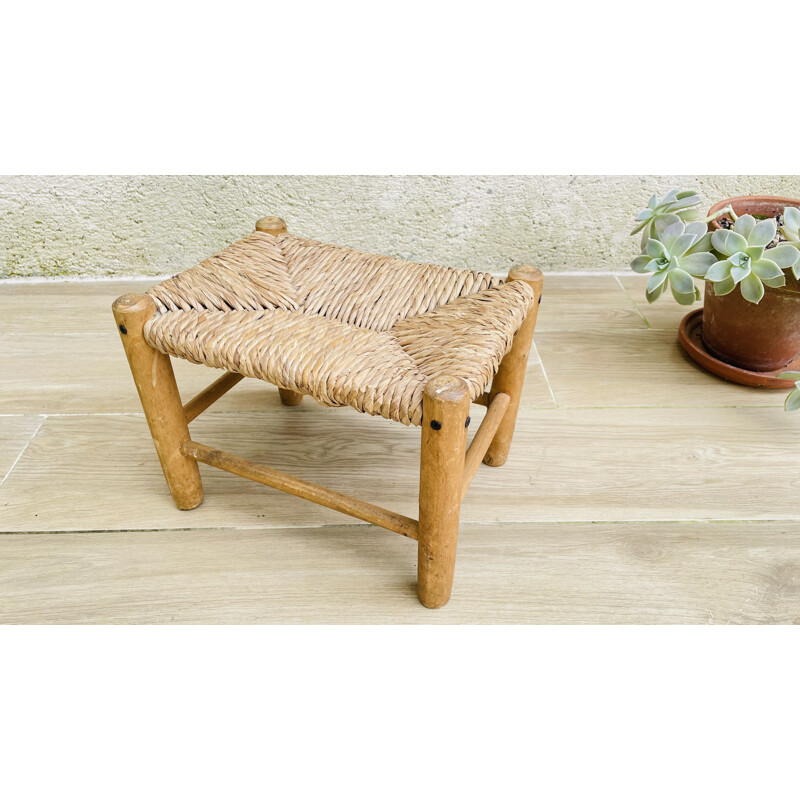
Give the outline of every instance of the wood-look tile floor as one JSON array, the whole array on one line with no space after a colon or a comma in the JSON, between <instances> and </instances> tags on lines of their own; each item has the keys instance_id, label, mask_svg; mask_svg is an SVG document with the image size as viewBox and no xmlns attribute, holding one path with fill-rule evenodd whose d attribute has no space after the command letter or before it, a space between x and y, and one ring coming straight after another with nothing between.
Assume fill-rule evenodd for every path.
<instances>
[{"instance_id":1,"label":"wood-look tile floor","mask_svg":"<svg viewBox=\"0 0 800 800\"><path fill-rule=\"evenodd\" d=\"M800 623L800 448L800 417L783 414L783 392L758 391L723 382L699 370L680 350L675 329L685 310L666 298L648 307L638 275L548 276L514 446L503 469L481 467L464 503L455 586L448 607L427 611L416 601L416 543L273 490L203 466L205 504L191 512L176 511L166 490L109 310L114 297L153 282L0 284L0 623ZM191 425L198 439L416 517L418 431L346 410L324 409L307 399L297 408L282 407L275 388L248 379ZM186 399L215 378L214 372L178 360L174 369Z\"/></svg>"}]
</instances>

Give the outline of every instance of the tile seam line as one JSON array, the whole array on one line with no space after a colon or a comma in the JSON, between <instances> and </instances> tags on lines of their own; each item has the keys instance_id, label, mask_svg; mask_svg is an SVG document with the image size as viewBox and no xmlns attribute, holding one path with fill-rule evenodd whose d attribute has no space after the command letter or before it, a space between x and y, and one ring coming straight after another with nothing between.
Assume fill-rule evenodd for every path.
<instances>
[{"instance_id":1,"label":"tile seam line","mask_svg":"<svg viewBox=\"0 0 800 800\"><path fill-rule=\"evenodd\" d=\"M679 526L688 524L699 525L713 525L724 524L739 525L794 524L800 522L800 516L788 518L707 518L703 519L691 518L656 518L600 520L541 520L537 521L525 520L497 522L476 522L464 523L463 532L472 529L515 527L529 526L536 529L545 526L622 526L648 524L659 524ZM382 532L381 528L366 523L354 524L345 522L316 525L310 525L265 527L256 525L234 526L214 525L206 527L194 526L175 528L101 529L79 530L36 530L0 531L0 536L90 535L109 534L120 535L134 533L159 533L170 534L195 532L199 533L217 531L262 531L266 534L272 531L288 530L295 531L302 530L317 531L321 530L360 529L374 528L378 532Z\"/></svg>"},{"instance_id":2,"label":"tile seam line","mask_svg":"<svg viewBox=\"0 0 800 800\"><path fill-rule=\"evenodd\" d=\"M557 401L543 361L535 340L535 332L534 334L534 338L531 344L536 356L544 378L552 401L555 408L560 407Z\"/></svg>"},{"instance_id":3,"label":"tile seam line","mask_svg":"<svg viewBox=\"0 0 800 800\"><path fill-rule=\"evenodd\" d=\"M633 306L636 312L640 317L645 326L645 330L653 330L653 328L649 321L644 314L633 297L621 281L619 275L615 275L614 278L622 290Z\"/></svg>"},{"instance_id":4,"label":"tile seam line","mask_svg":"<svg viewBox=\"0 0 800 800\"><path fill-rule=\"evenodd\" d=\"M751 403L743 405L735 404L723 404L710 406L704 403L693 405L624 405L559 405L551 406L526 404L522 402L519 407L525 410L536 411L624 410L670 409L674 410L713 409L779 409L783 407L783 402L757 404ZM39 417L48 418L125 417L144 417L143 412L129 411L131 412L70 412L24 413L17 414L9 413L0 413L0 418L24 418ZM273 409L234 410L210 411L204 412L204 417L245 416L260 416L279 413L285 409L277 407ZM317 413L317 409L297 409L293 414L310 414ZM776 395L783 390L774 390Z\"/></svg>"},{"instance_id":5,"label":"tile seam line","mask_svg":"<svg viewBox=\"0 0 800 800\"><path fill-rule=\"evenodd\" d=\"M40 417L39 423L30 437L0 482L0 487L2 487L13 471L34 439L41 429L47 418L47 415L36 415Z\"/></svg>"}]
</instances>

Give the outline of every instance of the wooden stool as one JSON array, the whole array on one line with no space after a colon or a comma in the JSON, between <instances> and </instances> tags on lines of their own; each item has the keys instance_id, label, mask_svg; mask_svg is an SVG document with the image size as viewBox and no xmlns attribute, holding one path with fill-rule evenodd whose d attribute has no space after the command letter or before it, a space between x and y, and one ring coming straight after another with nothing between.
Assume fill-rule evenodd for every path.
<instances>
[{"instance_id":1,"label":"wooden stool","mask_svg":"<svg viewBox=\"0 0 800 800\"><path fill-rule=\"evenodd\" d=\"M203 501L198 461L307 499L418 541L418 594L425 607L437 608L448 602L452 588L461 502L481 462L495 467L505 463L511 443L542 290L542 272L529 267L513 267L506 282L489 274L377 256L289 235L281 218L269 217L259 220L254 234L140 295L125 295L113 303L113 312L166 481L179 509L193 509ZM191 440L188 424L245 377L258 378L278 386L283 404L296 406L306 394L325 406L347 407L422 428L418 521ZM226 374L182 406L169 356L226 370ZM487 406L486 417L466 449L470 402Z\"/></svg>"}]
</instances>

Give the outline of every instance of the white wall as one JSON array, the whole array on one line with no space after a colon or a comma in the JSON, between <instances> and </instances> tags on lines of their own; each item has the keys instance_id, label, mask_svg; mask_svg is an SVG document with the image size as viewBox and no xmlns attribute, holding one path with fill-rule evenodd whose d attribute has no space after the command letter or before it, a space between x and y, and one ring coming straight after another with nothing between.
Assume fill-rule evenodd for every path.
<instances>
[{"instance_id":1,"label":"white wall","mask_svg":"<svg viewBox=\"0 0 800 800\"><path fill-rule=\"evenodd\" d=\"M531 264L547 271L624 269L635 254L636 240L628 236L633 217L655 190L661 193L674 186L698 189L709 205L722 198L744 194L775 194L800 197L800 177L718 176L478 176L456 177L279 176L79 177L0 176L0 277L28 276L162 274L186 268L250 232L258 216L282 215L292 232L325 241L416 260L503 272L515 264Z\"/></svg>"}]
</instances>

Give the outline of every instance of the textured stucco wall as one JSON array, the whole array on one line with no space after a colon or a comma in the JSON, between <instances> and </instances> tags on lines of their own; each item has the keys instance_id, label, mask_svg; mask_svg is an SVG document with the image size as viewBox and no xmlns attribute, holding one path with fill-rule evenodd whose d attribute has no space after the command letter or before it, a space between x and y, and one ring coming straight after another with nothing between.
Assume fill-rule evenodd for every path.
<instances>
[{"instance_id":1,"label":"textured stucco wall","mask_svg":"<svg viewBox=\"0 0 800 800\"><path fill-rule=\"evenodd\" d=\"M633 215L645 205L650 194L678 186L698 189L708 203L739 194L776 194L800 197L800 176L476 176L454 177L284 176L251 177L231 176L8 176L0 178L0 277L153 274L172 273L193 264L252 231L255 219L268 214L285 217L290 230L307 237L416 260L504 272L512 265L524 263L551 271L624 269L635 253L635 242L628 236Z\"/></svg>"}]
</instances>

